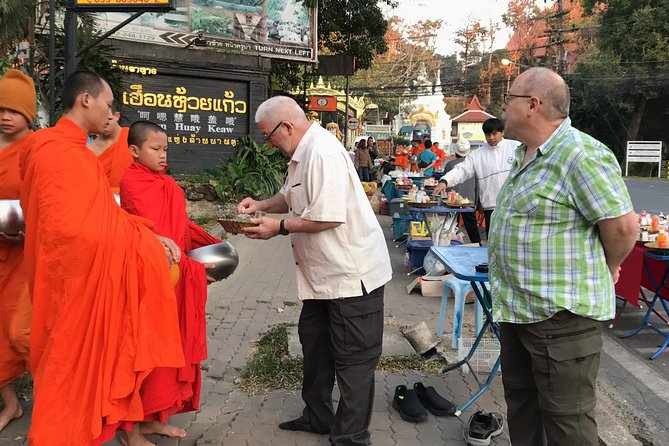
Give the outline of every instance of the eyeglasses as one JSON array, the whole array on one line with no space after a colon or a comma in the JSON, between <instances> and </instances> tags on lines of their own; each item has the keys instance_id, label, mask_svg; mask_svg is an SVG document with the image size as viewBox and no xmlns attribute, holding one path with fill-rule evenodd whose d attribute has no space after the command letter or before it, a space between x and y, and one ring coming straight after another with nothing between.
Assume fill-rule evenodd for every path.
<instances>
[{"instance_id":1,"label":"eyeglasses","mask_svg":"<svg viewBox=\"0 0 669 446\"><path fill-rule=\"evenodd\" d=\"M272 136L281 125L283 122L284 121L280 121L269 134L264 136L265 141L269 141L270 140Z\"/></svg>"},{"instance_id":2,"label":"eyeglasses","mask_svg":"<svg viewBox=\"0 0 669 446\"><path fill-rule=\"evenodd\" d=\"M507 93L504 93L503 98L503 103L507 105L509 104L510 98L527 98L529 99L536 96L526 95L519 95ZM542 100L539 100L539 103L542 104Z\"/></svg>"}]
</instances>

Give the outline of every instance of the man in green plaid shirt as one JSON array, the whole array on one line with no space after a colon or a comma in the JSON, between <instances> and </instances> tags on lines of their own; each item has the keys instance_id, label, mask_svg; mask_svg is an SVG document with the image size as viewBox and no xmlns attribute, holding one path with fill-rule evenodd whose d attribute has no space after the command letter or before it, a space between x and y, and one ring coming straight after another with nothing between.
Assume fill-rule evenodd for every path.
<instances>
[{"instance_id":1,"label":"man in green plaid shirt","mask_svg":"<svg viewBox=\"0 0 669 446\"><path fill-rule=\"evenodd\" d=\"M489 244L490 274L494 321L500 322L502 372L510 436L513 445L598 445L598 439L594 411L596 400L595 384L601 348L601 321L612 319L615 309L614 284L618 278L622 261L632 249L638 233L637 218L613 153L600 142L572 127L569 117L569 88L560 76L547 68L532 68L519 75L508 92L503 106L507 132L523 142L516 151L510 174L498 197L496 210L492 215Z\"/></svg>"}]
</instances>

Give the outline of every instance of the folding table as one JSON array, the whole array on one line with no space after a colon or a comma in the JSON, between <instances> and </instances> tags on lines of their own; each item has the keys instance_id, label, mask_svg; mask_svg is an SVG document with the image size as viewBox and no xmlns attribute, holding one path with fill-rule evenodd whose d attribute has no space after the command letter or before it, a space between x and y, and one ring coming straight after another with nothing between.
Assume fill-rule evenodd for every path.
<instances>
[{"instance_id":1,"label":"folding table","mask_svg":"<svg viewBox=\"0 0 669 446\"><path fill-rule=\"evenodd\" d=\"M447 233L452 231L458 220L458 216L460 213L475 212L474 207L452 207L444 205L438 205L422 208L409 206L409 211L412 217L417 220L424 220L428 224L430 213L437 217L443 217L442 221L440 222L438 230L431 233L432 239L436 245L439 241L443 232L448 226Z\"/></svg>"},{"instance_id":2,"label":"folding table","mask_svg":"<svg viewBox=\"0 0 669 446\"><path fill-rule=\"evenodd\" d=\"M653 289L651 290L654 294L653 298L648 306L648 309L640 326L637 328L620 336L623 338L634 336L647 327L652 329L665 338L664 342L654 354L649 359L654 360L664 351L669 344L669 334L656 327L650 320L656 304L659 300L665 312L669 317L669 308L667 304L667 299L669 299L669 281L669 251L660 253L651 250L644 253L644 268L651 282ZM664 263L664 271L659 274L661 278L657 280L658 275L657 271L653 271L651 264L652 261Z\"/></svg>"},{"instance_id":3,"label":"folding table","mask_svg":"<svg viewBox=\"0 0 669 446\"><path fill-rule=\"evenodd\" d=\"M500 366L501 358L498 356L487 378L483 382L469 362L475 353L484 334L489 329L498 340L500 340L500 329L498 324L492 321L492 302L490 293L486 285L488 281L488 274L476 271L476 265L488 262L487 247L465 246L434 246L430 249L436 257L458 279L469 281L486 316L486 320L478 334L468 354L460 361L443 369L443 374L467 364L479 387L478 391L456 410L455 415L458 416L489 388Z\"/></svg>"}]
</instances>

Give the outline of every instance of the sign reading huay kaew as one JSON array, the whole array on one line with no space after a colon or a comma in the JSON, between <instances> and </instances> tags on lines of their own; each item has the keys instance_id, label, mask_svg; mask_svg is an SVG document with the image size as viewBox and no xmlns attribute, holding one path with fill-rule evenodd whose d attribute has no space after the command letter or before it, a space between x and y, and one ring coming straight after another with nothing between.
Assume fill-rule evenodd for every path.
<instances>
[{"instance_id":1,"label":"sign reading huay kaew","mask_svg":"<svg viewBox=\"0 0 669 446\"><path fill-rule=\"evenodd\" d=\"M215 166L223 159L234 153L241 137L249 135L249 110L248 83L244 82L163 74L158 70L156 75L131 74L125 77L124 87L119 101L124 121L149 120L161 126L168 134L168 164L174 173L195 173Z\"/></svg>"}]
</instances>

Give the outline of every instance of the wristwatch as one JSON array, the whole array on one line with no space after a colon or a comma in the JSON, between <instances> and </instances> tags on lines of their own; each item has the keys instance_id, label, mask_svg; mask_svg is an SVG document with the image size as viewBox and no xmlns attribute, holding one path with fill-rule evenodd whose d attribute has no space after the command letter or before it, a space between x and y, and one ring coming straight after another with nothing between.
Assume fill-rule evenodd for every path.
<instances>
[{"instance_id":1,"label":"wristwatch","mask_svg":"<svg viewBox=\"0 0 669 446\"><path fill-rule=\"evenodd\" d=\"M283 218L280 222L279 230L279 234L282 235L286 236L290 234L289 233L287 229L285 227L285 221Z\"/></svg>"}]
</instances>

